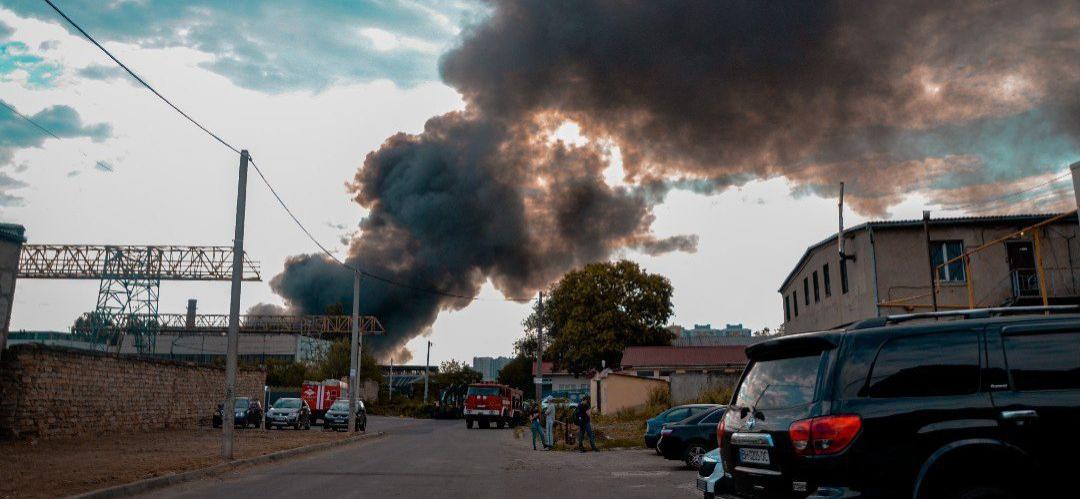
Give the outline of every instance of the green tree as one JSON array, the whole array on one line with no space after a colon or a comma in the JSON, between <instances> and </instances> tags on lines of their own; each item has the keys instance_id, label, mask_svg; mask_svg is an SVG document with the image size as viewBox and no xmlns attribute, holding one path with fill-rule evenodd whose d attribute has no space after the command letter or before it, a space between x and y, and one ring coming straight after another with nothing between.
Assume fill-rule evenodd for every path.
<instances>
[{"instance_id":1,"label":"green tree","mask_svg":"<svg viewBox=\"0 0 1080 499\"><path fill-rule=\"evenodd\" d=\"M453 359L441 363L439 369L438 373L431 375L431 383L439 387L447 387L453 385L466 385L479 382L483 377L481 373L472 369L463 362L459 362Z\"/></svg>"},{"instance_id":2,"label":"green tree","mask_svg":"<svg viewBox=\"0 0 1080 499\"><path fill-rule=\"evenodd\" d=\"M333 342L328 350L320 360L316 362L310 376L320 379L347 379L351 363L350 348L350 340L343 339ZM360 380L372 379L378 382L382 383L382 374L369 348L365 345L362 349L361 356L361 367L359 375Z\"/></svg>"},{"instance_id":3,"label":"green tree","mask_svg":"<svg viewBox=\"0 0 1080 499\"><path fill-rule=\"evenodd\" d=\"M270 359L266 361L267 377L267 385L279 387L299 387L307 377L308 368L304 363L283 361L274 359Z\"/></svg>"},{"instance_id":4,"label":"green tree","mask_svg":"<svg viewBox=\"0 0 1080 499\"><path fill-rule=\"evenodd\" d=\"M541 324L544 328L544 357L553 361L556 367L580 375L591 369L600 369L603 362L612 367L618 366L624 349L630 346L669 345L674 336L665 327L672 314L672 286L664 276L646 273L636 263L623 260L616 262L594 263L566 274L550 290L541 316L535 303L532 314L524 321L525 329L533 331Z\"/></svg>"},{"instance_id":5,"label":"green tree","mask_svg":"<svg viewBox=\"0 0 1080 499\"><path fill-rule=\"evenodd\" d=\"M522 390L528 396L534 392L533 376L532 369L534 365L535 359L518 355L499 371L497 382Z\"/></svg>"}]
</instances>

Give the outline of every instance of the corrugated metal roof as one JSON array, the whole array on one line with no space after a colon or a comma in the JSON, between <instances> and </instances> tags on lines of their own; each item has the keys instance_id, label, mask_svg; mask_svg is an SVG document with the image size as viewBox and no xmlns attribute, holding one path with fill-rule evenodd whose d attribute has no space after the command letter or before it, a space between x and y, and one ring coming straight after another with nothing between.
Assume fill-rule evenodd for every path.
<instances>
[{"instance_id":1,"label":"corrugated metal roof","mask_svg":"<svg viewBox=\"0 0 1080 499\"><path fill-rule=\"evenodd\" d=\"M930 223L931 227L946 225L947 226L1002 224L1032 225L1056 216L1061 215L1061 213L1039 214L993 215L988 216L954 217L931 218ZM902 228L918 228L922 226L922 219L909 219L905 220L870 221L844 230L845 236L870 228L874 230ZM833 233L832 235L808 247L796 264L782 282L777 292L782 291L801 268L812 252L823 246L836 243L837 234ZM1078 223L1076 214L1062 219L1061 223Z\"/></svg>"},{"instance_id":2,"label":"corrugated metal roof","mask_svg":"<svg viewBox=\"0 0 1080 499\"><path fill-rule=\"evenodd\" d=\"M699 346L685 347L663 346L644 346L642 347L629 347L623 352L622 367L628 369L643 367L704 367L746 363L745 346Z\"/></svg>"}]
</instances>

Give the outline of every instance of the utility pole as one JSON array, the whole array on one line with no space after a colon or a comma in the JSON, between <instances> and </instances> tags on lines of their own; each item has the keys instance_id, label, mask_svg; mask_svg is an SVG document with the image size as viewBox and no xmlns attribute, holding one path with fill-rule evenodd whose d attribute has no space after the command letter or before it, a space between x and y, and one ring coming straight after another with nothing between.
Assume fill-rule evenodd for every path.
<instances>
[{"instance_id":1,"label":"utility pole","mask_svg":"<svg viewBox=\"0 0 1080 499\"><path fill-rule=\"evenodd\" d=\"M427 353L425 367L424 404L427 404L428 400L429 386L429 377L430 355L430 350L432 345L432 341L427 341Z\"/></svg>"},{"instance_id":2,"label":"utility pole","mask_svg":"<svg viewBox=\"0 0 1080 499\"><path fill-rule=\"evenodd\" d=\"M543 292L540 290L538 300L538 314L537 337L536 368L536 376L534 380L536 387L536 400L538 404L542 399L542 392L543 378L542 363L543 341Z\"/></svg>"},{"instance_id":3,"label":"utility pole","mask_svg":"<svg viewBox=\"0 0 1080 499\"><path fill-rule=\"evenodd\" d=\"M392 401L393 381L393 356L390 360L389 371L388 394L388 402Z\"/></svg>"},{"instance_id":4,"label":"utility pole","mask_svg":"<svg viewBox=\"0 0 1080 499\"><path fill-rule=\"evenodd\" d=\"M1073 183L1075 200L1078 208L1080 208L1080 160L1070 165L1070 167ZM1077 216L1080 218L1080 215ZM1071 251L1070 254L1071 257Z\"/></svg>"},{"instance_id":5,"label":"utility pole","mask_svg":"<svg viewBox=\"0 0 1080 499\"><path fill-rule=\"evenodd\" d=\"M226 459L233 459L233 434L235 410L235 392L237 373L238 330L242 278L243 274L243 245L246 199L246 189L249 154L247 150L242 150L240 157L239 178L238 182L234 233L230 309L227 338L226 373L225 398L222 416L222 456Z\"/></svg>"},{"instance_id":6,"label":"utility pole","mask_svg":"<svg viewBox=\"0 0 1080 499\"><path fill-rule=\"evenodd\" d=\"M930 292L932 304L932 308L934 312L938 312L938 306L936 292L936 270L933 261L933 249L931 245L931 241L929 232L930 210L923 210L923 225L930 275Z\"/></svg>"},{"instance_id":7,"label":"utility pole","mask_svg":"<svg viewBox=\"0 0 1080 499\"><path fill-rule=\"evenodd\" d=\"M360 328L359 305L360 282L361 276L359 272L354 272L354 291L352 312L350 354L349 389L349 402L348 431L354 431L357 427L356 417L359 386Z\"/></svg>"}]
</instances>

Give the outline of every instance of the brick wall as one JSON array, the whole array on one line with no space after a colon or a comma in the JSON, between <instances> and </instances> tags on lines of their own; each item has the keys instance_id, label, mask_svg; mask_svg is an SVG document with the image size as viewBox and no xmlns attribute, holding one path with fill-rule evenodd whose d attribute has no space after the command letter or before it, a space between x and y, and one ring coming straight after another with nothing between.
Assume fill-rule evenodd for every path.
<instances>
[{"instance_id":1,"label":"brick wall","mask_svg":"<svg viewBox=\"0 0 1080 499\"><path fill-rule=\"evenodd\" d=\"M176 361L137 359L49 346L25 344L6 349L0 362L0 437L36 436L44 438L103 432L124 432L194 427L209 424L216 406L224 397L224 369ZM262 399L265 372L257 370L240 370L237 381L237 395Z\"/></svg>"}]
</instances>

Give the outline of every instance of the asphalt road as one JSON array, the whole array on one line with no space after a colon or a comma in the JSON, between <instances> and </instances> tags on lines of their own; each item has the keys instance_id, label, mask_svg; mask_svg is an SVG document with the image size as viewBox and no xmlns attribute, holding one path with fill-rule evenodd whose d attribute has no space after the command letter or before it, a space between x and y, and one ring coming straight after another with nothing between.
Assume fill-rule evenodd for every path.
<instances>
[{"instance_id":1,"label":"asphalt road","mask_svg":"<svg viewBox=\"0 0 1080 499\"><path fill-rule=\"evenodd\" d=\"M645 449L603 451L594 453L532 451L528 433L517 439L511 429L467 430L463 421L423 420L370 417L368 431L387 431L386 436L291 460L247 468L215 478L185 484L157 491L150 497L169 498L193 498L220 497L334 499L354 497L388 498L452 497L475 498L574 498L605 499L702 497L694 488L695 473L683 468L680 462L666 460Z\"/></svg>"}]
</instances>

